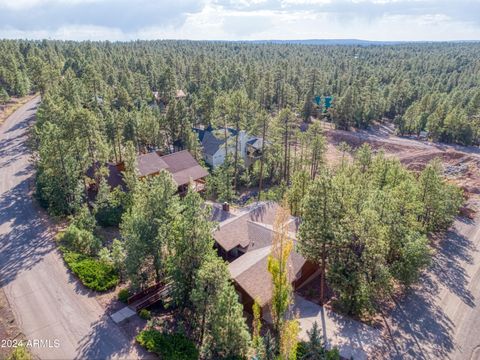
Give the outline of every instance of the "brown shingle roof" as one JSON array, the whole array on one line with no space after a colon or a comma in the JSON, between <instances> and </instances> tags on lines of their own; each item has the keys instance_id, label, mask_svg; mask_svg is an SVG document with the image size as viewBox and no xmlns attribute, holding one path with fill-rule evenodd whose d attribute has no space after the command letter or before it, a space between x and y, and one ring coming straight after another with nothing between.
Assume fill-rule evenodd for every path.
<instances>
[{"instance_id":1,"label":"brown shingle roof","mask_svg":"<svg viewBox=\"0 0 480 360\"><path fill-rule=\"evenodd\" d=\"M146 176L158 173L162 170L168 170L168 166L167 164L158 153L154 152L143 154L137 156L137 168L140 176Z\"/></svg>"},{"instance_id":2,"label":"brown shingle roof","mask_svg":"<svg viewBox=\"0 0 480 360\"><path fill-rule=\"evenodd\" d=\"M198 164L198 163L188 151L182 151L162 156L155 152L144 154L137 156L137 169L140 177L148 176L158 174L161 170L165 170L171 173L174 180L178 186L189 184L190 180L194 181L208 176L208 171ZM123 163L117 164L108 163L105 165L109 168L108 184L113 188L120 186L125 190L125 184L122 173L123 167ZM87 176L94 177L94 168L92 167L87 170Z\"/></svg>"},{"instance_id":3,"label":"brown shingle roof","mask_svg":"<svg viewBox=\"0 0 480 360\"><path fill-rule=\"evenodd\" d=\"M190 153L186 150L162 156L155 152L139 155L137 158L137 164L140 176L144 176L156 174L162 170L165 170L171 173L175 182L179 186L187 184L192 180L197 180L205 177L209 174L204 168L200 166Z\"/></svg>"},{"instance_id":4,"label":"brown shingle roof","mask_svg":"<svg viewBox=\"0 0 480 360\"><path fill-rule=\"evenodd\" d=\"M252 299L256 299L261 307L270 302L273 292L271 275L267 269L268 263L268 257L271 251L271 246L268 246L248 252L229 264L229 271L231 276L235 281ZM291 252L289 259L289 279L292 283L301 270L306 260L296 252Z\"/></svg>"},{"instance_id":5,"label":"brown shingle roof","mask_svg":"<svg viewBox=\"0 0 480 360\"><path fill-rule=\"evenodd\" d=\"M213 234L216 241L225 251L229 251L238 246L244 248L249 247L250 244L255 238L260 239L264 239L268 231L264 228L268 228L272 229L275 219L276 213L279 207L278 203L269 202L259 205L248 212L230 221L223 225ZM292 216L289 228L290 232L296 233L298 229L298 221ZM251 225L248 223L259 223L267 225L262 229ZM260 231L264 234L259 235Z\"/></svg>"},{"instance_id":6,"label":"brown shingle roof","mask_svg":"<svg viewBox=\"0 0 480 360\"><path fill-rule=\"evenodd\" d=\"M249 242L247 227L247 222L249 219L248 213L247 213L225 224L220 226L219 229L214 232L214 236L215 240L225 251L229 251L238 246L244 247L248 246Z\"/></svg>"}]
</instances>

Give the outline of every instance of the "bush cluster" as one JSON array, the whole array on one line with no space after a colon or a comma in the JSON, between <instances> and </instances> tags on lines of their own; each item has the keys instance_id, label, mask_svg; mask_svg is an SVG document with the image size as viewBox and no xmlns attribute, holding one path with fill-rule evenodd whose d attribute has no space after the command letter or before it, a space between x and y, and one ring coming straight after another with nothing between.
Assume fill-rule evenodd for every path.
<instances>
[{"instance_id":1,"label":"bush cluster","mask_svg":"<svg viewBox=\"0 0 480 360\"><path fill-rule=\"evenodd\" d=\"M118 300L124 303L127 303L127 301L130 295L130 293L128 289L123 289L119 291L118 296Z\"/></svg>"},{"instance_id":2,"label":"bush cluster","mask_svg":"<svg viewBox=\"0 0 480 360\"><path fill-rule=\"evenodd\" d=\"M141 309L138 314L139 314L139 315L142 319L147 320L151 319L151 312L149 310L145 309Z\"/></svg>"},{"instance_id":3,"label":"bush cluster","mask_svg":"<svg viewBox=\"0 0 480 360\"><path fill-rule=\"evenodd\" d=\"M144 330L138 334L136 338L137 342L151 352L155 353L163 360L193 360L198 359L199 355L194 343L182 334L168 334L162 333L156 330Z\"/></svg>"},{"instance_id":4,"label":"bush cluster","mask_svg":"<svg viewBox=\"0 0 480 360\"><path fill-rule=\"evenodd\" d=\"M63 247L63 257L66 263L73 273L78 276L81 282L87 287L96 291L105 291L113 288L118 284L119 280L118 272L116 271L114 267L103 263L91 257L71 251Z\"/></svg>"},{"instance_id":5,"label":"bush cluster","mask_svg":"<svg viewBox=\"0 0 480 360\"><path fill-rule=\"evenodd\" d=\"M13 352L5 359L7 360L30 360L33 358L32 357L28 350L23 346L19 346L15 348L14 348Z\"/></svg>"},{"instance_id":6,"label":"bush cluster","mask_svg":"<svg viewBox=\"0 0 480 360\"><path fill-rule=\"evenodd\" d=\"M72 223L67 229L63 235L62 241L65 246L74 251L80 253L85 254L92 255L96 254L99 250L101 246L101 240L94 236L93 232L83 229L79 228Z\"/></svg>"}]
</instances>

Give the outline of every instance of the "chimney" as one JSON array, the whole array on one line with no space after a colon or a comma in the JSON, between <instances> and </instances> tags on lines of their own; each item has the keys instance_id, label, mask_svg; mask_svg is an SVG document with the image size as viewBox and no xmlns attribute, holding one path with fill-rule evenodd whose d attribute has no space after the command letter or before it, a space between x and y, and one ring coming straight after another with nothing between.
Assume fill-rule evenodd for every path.
<instances>
[{"instance_id":1,"label":"chimney","mask_svg":"<svg viewBox=\"0 0 480 360\"><path fill-rule=\"evenodd\" d=\"M222 210L226 212L229 212L230 208L229 204L228 202L224 202L222 206Z\"/></svg>"}]
</instances>

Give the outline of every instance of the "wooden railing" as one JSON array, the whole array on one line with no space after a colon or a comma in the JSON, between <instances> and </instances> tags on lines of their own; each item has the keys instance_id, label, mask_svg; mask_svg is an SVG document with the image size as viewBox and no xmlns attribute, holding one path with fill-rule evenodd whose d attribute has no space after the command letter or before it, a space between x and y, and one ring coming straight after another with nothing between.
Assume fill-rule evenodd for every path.
<instances>
[{"instance_id":1,"label":"wooden railing","mask_svg":"<svg viewBox=\"0 0 480 360\"><path fill-rule=\"evenodd\" d=\"M161 300L165 300L170 294L171 289L171 285L167 284L156 291L149 296L145 298L137 304L135 304L135 311L139 311L140 310L148 307L152 305Z\"/></svg>"},{"instance_id":2,"label":"wooden railing","mask_svg":"<svg viewBox=\"0 0 480 360\"><path fill-rule=\"evenodd\" d=\"M131 296L127 299L127 304L131 304L145 297L147 297L154 293L156 293L160 288L164 286L164 282L160 282L153 285L142 291Z\"/></svg>"}]
</instances>

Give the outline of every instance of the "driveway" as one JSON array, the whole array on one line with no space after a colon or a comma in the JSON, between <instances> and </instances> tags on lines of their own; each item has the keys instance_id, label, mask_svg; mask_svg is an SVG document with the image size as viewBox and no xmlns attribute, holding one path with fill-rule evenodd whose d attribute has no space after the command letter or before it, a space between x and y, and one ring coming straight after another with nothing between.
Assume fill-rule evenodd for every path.
<instances>
[{"instance_id":1,"label":"driveway","mask_svg":"<svg viewBox=\"0 0 480 360\"><path fill-rule=\"evenodd\" d=\"M314 323L317 322L319 328L329 348L334 347L338 348L341 356L347 359L358 359L379 358L373 354L379 351L382 353L388 352L388 345L382 338L382 332L377 329L344 316L305 299L297 294L295 294L293 310L298 316L301 329L299 337L303 340L308 340L308 336L307 331L311 329Z\"/></svg>"},{"instance_id":2,"label":"driveway","mask_svg":"<svg viewBox=\"0 0 480 360\"><path fill-rule=\"evenodd\" d=\"M38 340L37 346L31 347L30 351L42 359L103 359L112 358L135 359L140 357L138 350L104 312L92 293L86 290L78 282L66 269L52 239L53 234L49 230L48 220L37 207L31 196L34 174L26 144L28 127L34 119L34 115L40 99L36 97L11 115L0 128L0 284L6 295L16 319L27 340Z\"/></svg>"},{"instance_id":3,"label":"driveway","mask_svg":"<svg viewBox=\"0 0 480 360\"><path fill-rule=\"evenodd\" d=\"M295 309L300 317L302 340L307 338L306 330L310 330L315 320L331 346L337 346L343 357L358 359L429 359L480 360L480 214L475 220L458 219L451 230L437 244L431 265L423 275L418 285L411 289L400 299L394 298L395 305L389 313L385 314L388 326L381 331L325 309L297 295L295 297Z\"/></svg>"}]
</instances>

